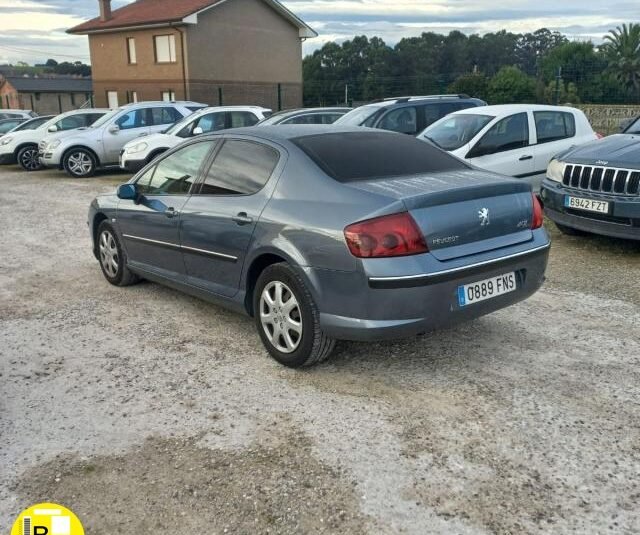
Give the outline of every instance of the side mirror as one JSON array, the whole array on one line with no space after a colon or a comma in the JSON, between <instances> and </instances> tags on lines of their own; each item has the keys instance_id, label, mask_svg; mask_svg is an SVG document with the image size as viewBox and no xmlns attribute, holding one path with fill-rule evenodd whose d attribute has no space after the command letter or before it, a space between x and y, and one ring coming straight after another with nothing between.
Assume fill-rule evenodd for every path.
<instances>
[{"instance_id":1,"label":"side mirror","mask_svg":"<svg viewBox=\"0 0 640 535\"><path fill-rule=\"evenodd\" d=\"M118 133L120 131L120 127L118 125L114 124L109 127L108 130L109 133L114 134Z\"/></svg>"},{"instance_id":2,"label":"side mirror","mask_svg":"<svg viewBox=\"0 0 640 535\"><path fill-rule=\"evenodd\" d=\"M132 183L127 183L119 186L117 190L117 198L124 200L132 200L136 201L138 197L138 193L136 185Z\"/></svg>"},{"instance_id":3,"label":"side mirror","mask_svg":"<svg viewBox=\"0 0 640 535\"><path fill-rule=\"evenodd\" d=\"M202 128L198 126L193 129L192 134L194 136L202 135L204 132Z\"/></svg>"},{"instance_id":4,"label":"side mirror","mask_svg":"<svg viewBox=\"0 0 640 535\"><path fill-rule=\"evenodd\" d=\"M58 129L56 125L52 125L48 127L47 131L50 133L54 133L58 131Z\"/></svg>"}]
</instances>

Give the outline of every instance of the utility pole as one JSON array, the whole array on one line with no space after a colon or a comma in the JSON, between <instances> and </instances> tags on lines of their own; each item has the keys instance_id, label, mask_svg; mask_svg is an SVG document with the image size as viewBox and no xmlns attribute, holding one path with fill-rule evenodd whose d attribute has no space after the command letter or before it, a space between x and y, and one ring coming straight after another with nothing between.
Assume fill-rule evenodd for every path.
<instances>
[{"instance_id":1,"label":"utility pole","mask_svg":"<svg viewBox=\"0 0 640 535\"><path fill-rule=\"evenodd\" d=\"M345 84L345 101L344 99L345 106L347 106L349 105L348 96L348 84Z\"/></svg>"},{"instance_id":2,"label":"utility pole","mask_svg":"<svg viewBox=\"0 0 640 535\"><path fill-rule=\"evenodd\" d=\"M558 69L556 78L554 102L556 106L559 105L560 95L560 84L562 77L562 69L561 65Z\"/></svg>"}]
</instances>

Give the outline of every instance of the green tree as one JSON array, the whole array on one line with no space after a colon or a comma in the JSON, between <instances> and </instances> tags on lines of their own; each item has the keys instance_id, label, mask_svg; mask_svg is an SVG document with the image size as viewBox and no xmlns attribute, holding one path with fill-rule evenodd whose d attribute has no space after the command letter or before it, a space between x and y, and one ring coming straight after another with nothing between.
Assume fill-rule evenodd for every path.
<instances>
[{"instance_id":1,"label":"green tree","mask_svg":"<svg viewBox=\"0 0 640 535\"><path fill-rule=\"evenodd\" d=\"M485 99L487 98L488 80L484 74L478 73L471 73L469 74L461 75L449 86L448 91L454 94L466 94L478 98Z\"/></svg>"},{"instance_id":2,"label":"green tree","mask_svg":"<svg viewBox=\"0 0 640 535\"><path fill-rule=\"evenodd\" d=\"M536 85L535 81L532 77L528 76L518 68L514 66L508 66L500 69L489 81L487 98L490 104L523 103L530 103L536 101Z\"/></svg>"},{"instance_id":3,"label":"green tree","mask_svg":"<svg viewBox=\"0 0 640 535\"><path fill-rule=\"evenodd\" d=\"M618 27L604 36L604 41L603 50L606 55L609 62L609 69L618 81L635 94L637 99L640 101L640 24L630 23Z\"/></svg>"},{"instance_id":4,"label":"green tree","mask_svg":"<svg viewBox=\"0 0 640 535\"><path fill-rule=\"evenodd\" d=\"M532 33L522 34L518 40L517 47L518 66L527 74L531 76L537 76L539 67L540 60L545 56L553 49L563 44L569 42L567 38L557 31L551 31L545 28L541 28Z\"/></svg>"},{"instance_id":5,"label":"green tree","mask_svg":"<svg viewBox=\"0 0 640 535\"><path fill-rule=\"evenodd\" d=\"M577 86L572 81L567 84L562 80L558 83L555 81L550 82L544 89L544 101L549 104L560 104L560 105L569 103L573 105L580 103L580 99Z\"/></svg>"}]
</instances>

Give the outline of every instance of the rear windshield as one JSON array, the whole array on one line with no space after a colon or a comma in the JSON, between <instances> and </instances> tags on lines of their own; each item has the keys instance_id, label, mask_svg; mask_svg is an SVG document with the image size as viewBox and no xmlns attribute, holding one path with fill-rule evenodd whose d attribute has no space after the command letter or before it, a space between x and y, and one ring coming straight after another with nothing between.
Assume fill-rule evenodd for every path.
<instances>
[{"instance_id":1,"label":"rear windshield","mask_svg":"<svg viewBox=\"0 0 640 535\"><path fill-rule=\"evenodd\" d=\"M300 137L291 140L302 150L328 175L339 182L349 182L372 179L432 173L444 171L468 169L467 165L443 151L433 146L406 135L386 132L376 132L365 131L357 132L323 134Z\"/></svg>"}]
</instances>

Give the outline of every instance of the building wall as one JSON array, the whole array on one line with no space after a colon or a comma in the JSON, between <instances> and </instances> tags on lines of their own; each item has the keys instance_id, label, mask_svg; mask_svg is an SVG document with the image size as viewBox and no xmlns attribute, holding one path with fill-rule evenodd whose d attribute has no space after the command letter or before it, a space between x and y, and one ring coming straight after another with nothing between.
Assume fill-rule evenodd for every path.
<instances>
[{"instance_id":1,"label":"building wall","mask_svg":"<svg viewBox=\"0 0 640 535\"><path fill-rule=\"evenodd\" d=\"M609 135L619 132L620 126L636 117L640 116L640 106L636 105L600 105L583 104L575 106L584 111L595 131L605 135Z\"/></svg>"},{"instance_id":2,"label":"building wall","mask_svg":"<svg viewBox=\"0 0 640 535\"><path fill-rule=\"evenodd\" d=\"M9 83L5 83L0 90L0 108L8 109L7 108L31 110L41 115L57 114L79 108L91 98L91 93L82 93L26 92L18 93Z\"/></svg>"},{"instance_id":3,"label":"building wall","mask_svg":"<svg viewBox=\"0 0 640 535\"><path fill-rule=\"evenodd\" d=\"M302 106L302 51L298 28L284 18L272 8L260 0L233 0L221 4L198 15L198 25L187 27L189 88L192 99L214 104L219 104L219 88L223 88L223 104L247 104L262 105L276 109L278 105L278 84L281 84L281 102L283 109Z\"/></svg>"},{"instance_id":4,"label":"building wall","mask_svg":"<svg viewBox=\"0 0 640 535\"><path fill-rule=\"evenodd\" d=\"M163 27L154 29L93 34L89 36L89 41L92 63L92 75L96 106L107 106L107 91L118 90L119 104L128 103L127 93L137 92L137 100L160 100L162 91L170 90L174 92L177 99L185 99L185 89L183 66L187 64L182 60L183 50L181 32L174 28ZM155 63L154 35L175 35L176 49L176 63ZM134 38L136 43L137 64L129 64L127 38Z\"/></svg>"}]
</instances>

